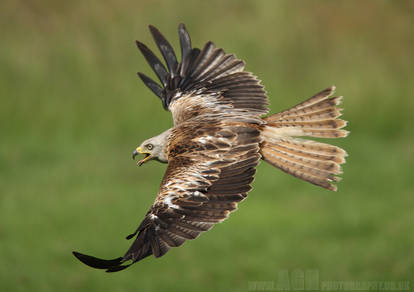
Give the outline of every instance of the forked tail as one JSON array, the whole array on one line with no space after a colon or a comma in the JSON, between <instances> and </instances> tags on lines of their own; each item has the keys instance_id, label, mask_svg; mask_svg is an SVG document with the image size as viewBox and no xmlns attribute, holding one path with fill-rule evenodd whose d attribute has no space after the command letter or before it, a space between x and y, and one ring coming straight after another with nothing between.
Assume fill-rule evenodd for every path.
<instances>
[{"instance_id":1,"label":"forked tail","mask_svg":"<svg viewBox=\"0 0 414 292\"><path fill-rule=\"evenodd\" d=\"M264 138L261 147L261 153L264 160L274 166L296 177L327 189L336 191L336 186L331 182L337 182L341 179L336 176L341 173L341 169L340 165L344 163L347 155L345 151L339 147L315 141L297 138L305 136L321 138L334 138L345 137L348 135L348 131L341 129L346 126L346 121L338 118L341 114L341 109L336 106L341 102L342 97L330 97L334 93L335 87L333 86L324 90L305 101L285 111L268 116L264 119L267 123L264 127L262 134Z\"/></svg>"}]
</instances>

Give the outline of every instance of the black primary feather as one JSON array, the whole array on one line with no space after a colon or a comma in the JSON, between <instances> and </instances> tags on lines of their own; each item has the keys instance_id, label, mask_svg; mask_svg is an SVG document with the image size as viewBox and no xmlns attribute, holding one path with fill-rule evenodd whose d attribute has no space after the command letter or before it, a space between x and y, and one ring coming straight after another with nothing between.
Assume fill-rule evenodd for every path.
<instances>
[{"instance_id":1,"label":"black primary feather","mask_svg":"<svg viewBox=\"0 0 414 292\"><path fill-rule=\"evenodd\" d=\"M192 69L190 73L191 77L195 79L198 75L205 67L209 65L209 58L211 54L214 50L215 46L213 42L209 41L210 42L207 42L194 63L191 69Z\"/></svg>"},{"instance_id":2,"label":"black primary feather","mask_svg":"<svg viewBox=\"0 0 414 292\"><path fill-rule=\"evenodd\" d=\"M187 88L186 86L192 82L192 80L190 76L189 76L192 70L193 66L199 55L201 51L197 48L193 48L195 49L192 49L189 56L188 57L188 61L186 65L186 68L184 68L185 71L183 79L180 81L179 86L182 90L186 90Z\"/></svg>"},{"instance_id":3,"label":"black primary feather","mask_svg":"<svg viewBox=\"0 0 414 292\"><path fill-rule=\"evenodd\" d=\"M139 72L139 76L146 85L152 91L162 100L163 107L168 110L170 104L179 91L183 93L205 88L209 84L213 83L216 79L230 75L234 73L242 71L244 67L244 62L238 59L233 54L226 54L223 49L219 49L210 41L206 43L202 50L191 47L191 39L187 30L184 24L179 24L178 32L181 50L181 62L178 63L176 55L171 45L158 29L151 25L149 27L151 33L164 59L168 69L162 63L148 47L138 41L137 44L139 49L162 83L160 87L157 83L148 77Z\"/></svg>"},{"instance_id":4,"label":"black primary feather","mask_svg":"<svg viewBox=\"0 0 414 292\"><path fill-rule=\"evenodd\" d=\"M123 270L129 267L132 263L122 265L126 260L122 257L110 260L106 260L87 255L78 252L72 251L73 255L79 260L86 265L93 268L98 269L105 269L107 273L108 272L115 272Z\"/></svg>"},{"instance_id":5,"label":"black primary feather","mask_svg":"<svg viewBox=\"0 0 414 292\"><path fill-rule=\"evenodd\" d=\"M242 60L238 59L232 54L226 54L223 49L216 48L213 42L210 41L206 43L202 50L191 47L191 39L185 25L181 23L178 28L178 32L181 50L181 62L178 63L176 55L171 45L158 29L151 25L149 27L151 33L167 65L168 71L163 64L148 47L138 41L137 42L138 47L141 52L158 77L162 84L161 86L144 74L138 73L145 85L161 99L164 108L168 110L170 104L175 97L179 98L184 95L177 95L177 93L189 93L203 88L212 91L218 91L222 90L226 91L227 99L230 103L237 103L237 107L245 107L257 112L263 111L262 105L254 105L255 101L251 100L242 101L242 96L253 95L262 98L264 93L259 82L254 77L250 76L246 77L252 85L250 88L234 88L230 93L225 86L214 86L216 82L231 84L233 88L240 82L246 80L232 80L236 74L242 72L245 64ZM257 86L259 90L254 90Z\"/></svg>"},{"instance_id":6,"label":"black primary feather","mask_svg":"<svg viewBox=\"0 0 414 292\"><path fill-rule=\"evenodd\" d=\"M174 51L170 44L166 39L159 31L158 29L151 25L149 25L149 28L152 35L160 51L163 56L168 68L170 74L170 78L173 78L175 76L178 64L176 56Z\"/></svg>"},{"instance_id":7,"label":"black primary feather","mask_svg":"<svg viewBox=\"0 0 414 292\"><path fill-rule=\"evenodd\" d=\"M150 78L142 73L137 73L146 86L162 100L163 107L168 111L168 106L175 91L182 83L188 74L188 70L191 66L198 55L199 51L200 50L191 48L191 40L184 24L180 24L178 29L181 49L181 63L178 63L176 55L171 45L161 33L158 29L151 25L149 27L151 33L167 65L168 71L162 63L149 48L139 41L136 42L139 49L147 61L154 71L161 82L162 87Z\"/></svg>"},{"instance_id":8,"label":"black primary feather","mask_svg":"<svg viewBox=\"0 0 414 292\"><path fill-rule=\"evenodd\" d=\"M140 72L137 73L137 74L147 87L157 96L162 100L163 100L164 92L163 94L163 89L160 85L144 74Z\"/></svg>"},{"instance_id":9,"label":"black primary feather","mask_svg":"<svg viewBox=\"0 0 414 292\"><path fill-rule=\"evenodd\" d=\"M136 43L139 49L147 61L148 63L152 68L163 85L165 87L167 86L168 82L168 73L165 67L162 63L147 46L142 43L138 41L136 41Z\"/></svg>"},{"instance_id":10,"label":"black primary feather","mask_svg":"<svg viewBox=\"0 0 414 292\"><path fill-rule=\"evenodd\" d=\"M191 43L191 39L186 29L185 25L181 23L180 25L179 23L179 35L181 50L181 57L180 76L184 78L184 74L190 60L189 61L189 56L192 50Z\"/></svg>"},{"instance_id":11,"label":"black primary feather","mask_svg":"<svg viewBox=\"0 0 414 292\"><path fill-rule=\"evenodd\" d=\"M116 266L118 266L123 263L123 258L121 257L114 259L110 260L106 260L87 255L74 251L73 250L73 255L77 258L83 263L91 267L98 269L107 269Z\"/></svg>"}]
</instances>

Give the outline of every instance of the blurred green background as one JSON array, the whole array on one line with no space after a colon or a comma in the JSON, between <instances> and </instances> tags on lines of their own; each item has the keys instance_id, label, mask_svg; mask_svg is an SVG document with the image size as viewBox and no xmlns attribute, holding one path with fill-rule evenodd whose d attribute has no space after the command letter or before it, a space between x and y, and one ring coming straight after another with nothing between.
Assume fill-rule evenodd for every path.
<instances>
[{"instance_id":1,"label":"blurred green background","mask_svg":"<svg viewBox=\"0 0 414 292\"><path fill-rule=\"evenodd\" d=\"M316 270L321 281L413 280L414 266L414 187L413 176L414 156L413 119L414 101L414 1L225 1L6 1L0 3L0 260L0 291L247 291L253 281L274 281L276 287L279 276L285 272ZM109 274L87 268L72 256L71 251L76 250L109 259L122 255L130 245L123 237L135 230L154 199L166 166L153 162L139 169L131 159L131 152L142 141L161 132L172 125L170 114L162 109L160 102L136 77L137 70L154 76L133 43L137 39L156 49L146 25L152 24L159 28L177 49L177 28L179 21L186 24L195 46L202 47L207 40L247 61L247 68L263 80L269 95L272 112L281 111L333 84L337 85L337 93L344 96L344 119L349 120L349 138L330 142L345 148L349 154L338 193L333 193L298 180L265 164L259 165L253 190L231 218L200 237L158 259L148 258L121 273Z\"/></svg>"}]
</instances>

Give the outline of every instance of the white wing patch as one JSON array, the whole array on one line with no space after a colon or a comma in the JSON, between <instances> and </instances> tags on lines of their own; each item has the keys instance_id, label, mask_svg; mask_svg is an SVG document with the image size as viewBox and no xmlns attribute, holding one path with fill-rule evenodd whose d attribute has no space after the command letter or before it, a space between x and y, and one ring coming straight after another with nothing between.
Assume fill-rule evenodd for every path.
<instances>
[{"instance_id":1,"label":"white wing patch","mask_svg":"<svg viewBox=\"0 0 414 292\"><path fill-rule=\"evenodd\" d=\"M212 141L212 137L210 136L203 136L205 137L200 137L195 140L203 144L207 144L208 142Z\"/></svg>"},{"instance_id":2,"label":"white wing patch","mask_svg":"<svg viewBox=\"0 0 414 292\"><path fill-rule=\"evenodd\" d=\"M177 205L173 203L172 202L172 197L171 195L167 195L167 197L166 195L163 201L167 206L168 204L168 207L175 209L179 209L181 208Z\"/></svg>"}]
</instances>

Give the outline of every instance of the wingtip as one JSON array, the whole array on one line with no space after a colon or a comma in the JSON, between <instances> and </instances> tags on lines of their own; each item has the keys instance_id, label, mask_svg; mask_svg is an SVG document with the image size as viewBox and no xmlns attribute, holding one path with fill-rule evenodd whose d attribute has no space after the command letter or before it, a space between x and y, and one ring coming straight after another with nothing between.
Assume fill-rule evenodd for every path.
<instances>
[{"instance_id":1,"label":"wingtip","mask_svg":"<svg viewBox=\"0 0 414 292\"><path fill-rule=\"evenodd\" d=\"M151 34L152 34L153 38L159 49L167 65L167 66L172 79L173 78L176 71L176 69L178 65L178 63L174 50L169 42L157 28L151 25L149 25L149 29Z\"/></svg>"},{"instance_id":2,"label":"wingtip","mask_svg":"<svg viewBox=\"0 0 414 292\"><path fill-rule=\"evenodd\" d=\"M208 41L205 46L206 47L210 47L215 48L216 47L214 42L212 41Z\"/></svg>"},{"instance_id":3,"label":"wingtip","mask_svg":"<svg viewBox=\"0 0 414 292\"><path fill-rule=\"evenodd\" d=\"M162 100L166 100L165 99L163 92L163 88L160 85L150 78L144 74L140 72L137 72L138 77L142 80L145 85L158 97Z\"/></svg>"},{"instance_id":4,"label":"wingtip","mask_svg":"<svg viewBox=\"0 0 414 292\"><path fill-rule=\"evenodd\" d=\"M143 79L147 76L141 72L137 72L138 77L142 80Z\"/></svg>"},{"instance_id":5,"label":"wingtip","mask_svg":"<svg viewBox=\"0 0 414 292\"><path fill-rule=\"evenodd\" d=\"M137 40L136 39L136 44L137 46L140 50L148 48L147 47L147 46L141 42Z\"/></svg>"},{"instance_id":6,"label":"wingtip","mask_svg":"<svg viewBox=\"0 0 414 292\"><path fill-rule=\"evenodd\" d=\"M179 23L178 27L180 31L181 30L185 30L186 32L186 27L184 23Z\"/></svg>"},{"instance_id":7,"label":"wingtip","mask_svg":"<svg viewBox=\"0 0 414 292\"><path fill-rule=\"evenodd\" d=\"M72 254L80 261L86 265L97 269L108 269L113 268L119 266L123 263L123 257L116 258L111 260L106 260L87 255L74 251L72 251Z\"/></svg>"},{"instance_id":8,"label":"wingtip","mask_svg":"<svg viewBox=\"0 0 414 292\"><path fill-rule=\"evenodd\" d=\"M167 78L169 74L166 69L165 67L159 59L146 45L137 40L136 43L138 48L146 60L147 62L156 74L158 78L165 88L166 85L167 87L167 82L168 82Z\"/></svg>"},{"instance_id":9,"label":"wingtip","mask_svg":"<svg viewBox=\"0 0 414 292\"><path fill-rule=\"evenodd\" d=\"M150 24L149 26L148 24L149 31L150 29L151 34L158 33L160 33L158 29L154 26Z\"/></svg>"}]
</instances>

